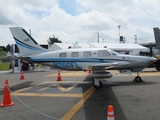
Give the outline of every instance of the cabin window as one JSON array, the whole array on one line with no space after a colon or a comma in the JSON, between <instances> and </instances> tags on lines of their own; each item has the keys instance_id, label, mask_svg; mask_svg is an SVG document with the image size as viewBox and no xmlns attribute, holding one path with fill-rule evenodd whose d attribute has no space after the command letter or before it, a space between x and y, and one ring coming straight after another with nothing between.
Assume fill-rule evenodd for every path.
<instances>
[{"instance_id":1,"label":"cabin window","mask_svg":"<svg viewBox=\"0 0 160 120\"><path fill-rule=\"evenodd\" d=\"M109 56L110 55L108 51L104 50L99 50L98 53L99 58L100 57Z\"/></svg>"},{"instance_id":2,"label":"cabin window","mask_svg":"<svg viewBox=\"0 0 160 120\"><path fill-rule=\"evenodd\" d=\"M91 56L91 52L87 51L88 52L84 52L83 55L85 57L90 57Z\"/></svg>"},{"instance_id":3,"label":"cabin window","mask_svg":"<svg viewBox=\"0 0 160 120\"><path fill-rule=\"evenodd\" d=\"M60 53L60 57L67 57L67 54L65 53Z\"/></svg>"},{"instance_id":4,"label":"cabin window","mask_svg":"<svg viewBox=\"0 0 160 120\"><path fill-rule=\"evenodd\" d=\"M79 57L79 53L77 52L72 52L71 55L73 57Z\"/></svg>"}]
</instances>

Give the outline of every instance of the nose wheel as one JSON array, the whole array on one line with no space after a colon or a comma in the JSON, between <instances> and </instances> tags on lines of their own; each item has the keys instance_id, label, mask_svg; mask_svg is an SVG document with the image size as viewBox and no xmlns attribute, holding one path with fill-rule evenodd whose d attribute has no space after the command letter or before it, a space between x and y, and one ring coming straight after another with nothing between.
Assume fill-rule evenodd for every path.
<instances>
[{"instance_id":1,"label":"nose wheel","mask_svg":"<svg viewBox=\"0 0 160 120\"><path fill-rule=\"evenodd\" d=\"M137 73L137 75L133 81L134 82L143 82L143 81L139 75L139 73Z\"/></svg>"}]
</instances>

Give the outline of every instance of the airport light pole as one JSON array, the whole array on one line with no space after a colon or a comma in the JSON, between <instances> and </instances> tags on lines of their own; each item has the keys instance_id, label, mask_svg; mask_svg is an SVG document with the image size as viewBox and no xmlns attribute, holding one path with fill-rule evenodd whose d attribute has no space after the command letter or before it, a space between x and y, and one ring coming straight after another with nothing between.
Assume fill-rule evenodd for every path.
<instances>
[{"instance_id":1,"label":"airport light pole","mask_svg":"<svg viewBox=\"0 0 160 120\"><path fill-rule=\"evenodd\" d=\"M98 37L97 41L99 44L99 32L95 32L97 33L97 39Z\"/></svg>"},{"instance_id":2,"label":"airport light pole","mask_svg":"<svg viewBox=\"0 0 160 120\"><path fill-rule=\"evenodd\" d=\"M30 35L31 37L31 29L29 29Z\"/></svg>"},{"instance_id":3,"label":"airport light pole","mask_svg":"<svg viewBox=\"0 0 160 120\"><path fill-rule=\"evenodd\" d=\"M119 33L119 42L121 42L120 39L120 29L121 25L118 25Z\"/></svg>"},{"instance_id":4,"label":"airport light pole","mask_svg":"<svg viewBox=\"0 0 160 120\"><path fill-rule=\"evenodd\" d=\"M133 35L135 36L135 44L137 44L137 35Z\"/></svg>"}]
</instances>

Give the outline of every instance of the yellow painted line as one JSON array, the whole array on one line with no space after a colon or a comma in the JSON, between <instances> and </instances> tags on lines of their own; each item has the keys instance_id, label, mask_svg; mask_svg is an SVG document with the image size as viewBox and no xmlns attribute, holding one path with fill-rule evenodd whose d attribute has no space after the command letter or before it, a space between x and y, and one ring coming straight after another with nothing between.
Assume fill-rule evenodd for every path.
<instances>
[{"instance_id":1,"label":"yellow painted line","mask_svg":"<svg viewBox=\"0 0 160 120\"><path fill-rule=\"evenodd\" d=\"M66 91L64 92L69 91L76 87L78 84L76 84L68 88L65 88L60 85L57 85L57 88L62 91Z\"/></svg>"},{"instance_id":2,"label":"yellow painted line","mask_svg":"<svg viewBox=\"0 0 160 120\"><path fill-rule=\"evenodd\" d=\"M31 86L31 87L24 88L16 91L13 93L18 93L29 89L35 86Z\"/></svg>"},{"instance_id":3,"label":"yellow painted line","mask_svg":"<svg viewBox=\"0 0 160 120\"><path fill-rule=\"evenodd\" d=\"M57 80L53 81L54 80L50 81L46 81L46 83L51 84L55 84L68 83L74 84L85 83L93 83L91 81L87 81L77 80L69 80L71 81L67 80L65 81L66 80L60 81L55 81Z\"/></svg>"},{"instance_id":4,"label":"yellow painted line","mask_svg":"<svg viewBox=\"0 0 160 120\"><path fill-rule=\"evenodd\" d=\"M160 72L150 72L148 73L140 73L140 76L160 76Z\"/></svg>"},{"instance_id":5,"label":"yellow painted line","mask_svg":"<svg viewBox=\"0 0 160 120\"><path fill-rule=\"evenodd\" d=\"M46 93L14 93L13 91L12 95L19 96L29 96L42 97L83 97L83 94L60 94Z\"/></svg>"},{"instance_id":6,"label":"yellow painted line","mask_svg":"<svg viewBox=\"0 0 160 120\"><path fill-rule=\"evenodd\" d=\"M41 85L46 83L47 81L43 82L38 84L39 85Z\"/></svg>"},{"instance_id":7,"label":"yellow painted line","mask_svg":"<svg viewBox=\"0 0 160 120\"><path fill-rule=\"evenodd\" d=\"M74 106L63 116L61 120L70 120L74 114L79 110L77 109L81 109L80 108L84 103L90 96L94 91L95 90L93 86L91 87L83 94L83 98L81 98L79 102Z\"/></svg>"},{"instance_id":8,"label":"yellow painted line","mask_svg":"<svg viewBox=\"0 0 160 120\"><path fill-rule=\"evenodd\" d=\"M42 84L45 84L47 82L43 82L29 87L27 87L16 91L13 93L18 93L29 89Z\"/></svg>"},{"instance_id":9,"label":"yellow painted line","mask_svg":"<svg viewBox=\"0 0 160 120\"><path fill-rule=\"evenodd\" d=\"M89 74L86 72L62 72L64 73L60 73L61 77L66 76L85 76ZM50 74L45 76L58 76L58 74L56 72L55 74ZM74 73L74 74L73 75L73 73Z\"/></svg>"},{"instance_id":10,"label":"yellow painted line","mask_svg":"<svg viewBox=\"0 0 160 120\"><path fill-rule=\"evenodd\" d=\"M39 91L43 91L51 87L52 86L46 86L48 87L44 87L38 90Z\"/></svg>"}]
</instances>

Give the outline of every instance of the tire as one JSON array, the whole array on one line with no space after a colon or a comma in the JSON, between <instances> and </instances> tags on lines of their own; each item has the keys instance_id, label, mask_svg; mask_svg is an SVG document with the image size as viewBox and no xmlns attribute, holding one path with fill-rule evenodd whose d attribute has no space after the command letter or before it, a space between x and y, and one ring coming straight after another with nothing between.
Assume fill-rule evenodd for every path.
<instances>
[{"instance_id":1,"label":"tire","mask_svg":"<svg viewBox=\"0 0 160 120\"><path fill-rule=\"evenodd\" d=\"M99 81L100 86L98 86L94 85L95 90L96 89L100 89L102 87L102 83L103 82Z\"/></svg>"},{"instance_id":2,"label":"tire","mask_svg":"<svg viewBox=\"0 0 160 120\"><path fill-rule=\"evenodd\" d=\"M137 76L135 78L136 83L137 82L141 82L142 81L141 77Z\"/></svg>"}]
</instances>

